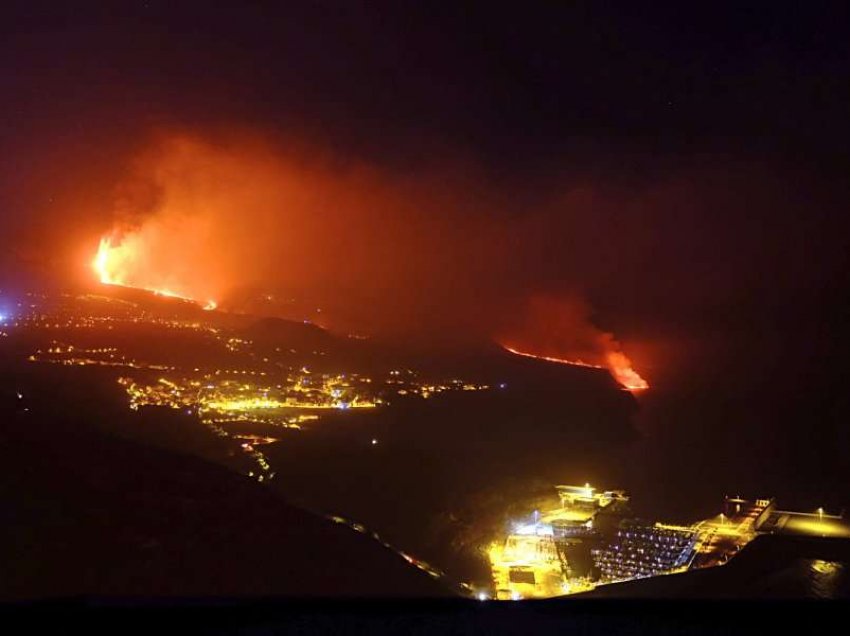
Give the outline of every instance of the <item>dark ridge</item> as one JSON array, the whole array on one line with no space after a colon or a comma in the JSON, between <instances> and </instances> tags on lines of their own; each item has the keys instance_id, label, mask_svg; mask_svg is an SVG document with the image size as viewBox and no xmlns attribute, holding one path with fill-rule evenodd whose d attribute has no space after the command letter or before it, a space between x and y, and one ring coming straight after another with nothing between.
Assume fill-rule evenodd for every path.
<instances>
[{"instance_id":1,"label":"dark ridge","mask_svg":"<svg viewBox=\"0 0 850 636\"><path fill-rule=\"evenodd\" d=\"M339 346L339 339L324 329L312 323L304 321L300 322L274 317L266 317L258 320L244 329L243 334L247 337L267 345L283 345L290 346L324 348Z\"/></svg>"},{"instance_id":2,"label":"dark ridge","mask_svg":"<svg viewBox=\"0 0 850 636\"><path fill-rule=\"evenodd\" d=\"M5 573L0 579L0 599L13 600L93 595L104 597L224 597L283 596L298 598L321 597L450 597L451 591L369 538L289 505L257 483L201 460L109 437L75 420L73 413L64 418L37 418L38 409L22 407L14 394L4 395L0 409L0 459L5 467L0 478L0 496L3 502L0 524L0 559Z\"/></svg>"}]
</instances>

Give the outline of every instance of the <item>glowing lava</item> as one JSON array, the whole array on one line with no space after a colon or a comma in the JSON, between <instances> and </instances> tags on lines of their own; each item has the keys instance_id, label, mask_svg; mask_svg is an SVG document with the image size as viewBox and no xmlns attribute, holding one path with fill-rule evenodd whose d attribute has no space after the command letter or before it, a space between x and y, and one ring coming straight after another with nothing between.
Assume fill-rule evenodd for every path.
<instances>
[{"instance_id":1,"label":"glowing lava","mask_svg":"<svg viewBox=\"0 0 850 636\"><path fill-rule=\"evenodd\" d=\"M600 365L587 363L581 360L571 360L554 357L533 354L525 352L503 345L504 349L516 355L568 365L602 369L607 367Z\"/></svg>"},{"instance_id":2,"label":"glowing lava","mask_svg":"<svg viewBox=\"0 0 850 636\"><path fill-rule=\"evenodd\" d=\"M632 368L630 360L621 352L614 352L606 353L607 367L614 378L626 389L633 392L645 390L649 388L648 382L644 379Z\"/></svg>"},{"instance_id":3,"label":"glowing lava","mask_svg":"<svg viewBox=\"0 0 850 636\"><path fill-rule=\"evenodd\" d=\"M581 360L572 360L523 352L506 345L502 345L505 350L516 355L567 365L602 369L607 368L616 381L622 385L624 389L632 392L641 391L649 388L649 384L632 368L631 363L625 354L615 351L605 353L606 365L602 365L587 363Z\"/></svg>"},{"instance_id":4,"label":"glowing lava","mask_svg":"<svg viewBox=\"0 0 850 636\"><path fill-rule=\"evenodd\" d=\"M97 253L92 263L93 268L101 283L105 284L145 290L161 296L176 298L200 304L204 310L213 310L217 308L217 303L213 300L209 300L203 303L187 295L176 292L170 289L150 286L143 284L137 284L130 280L129 274L140 259L141 247L138 243L136 235L130 235L115 243L111 236L103 237L100 241Z\"/></svg>"}]
</instances>

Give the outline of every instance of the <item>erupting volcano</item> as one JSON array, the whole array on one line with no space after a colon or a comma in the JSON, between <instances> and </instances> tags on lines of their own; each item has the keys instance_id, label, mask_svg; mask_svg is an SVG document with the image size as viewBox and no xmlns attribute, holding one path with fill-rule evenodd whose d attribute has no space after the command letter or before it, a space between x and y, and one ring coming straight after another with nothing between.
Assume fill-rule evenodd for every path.
<instances>
[{"instance_id":1,"label":"erupting volcano","mask_svg":"<svg viewBox=\"0 0 850 636\"><path fill-rule=\"evenodd\" d=\"M137 270L138 264L144 257L138 234L130 234L115 242L112 236L105 236L100 241L98 250L92 264L100 282L104 284L141 289L158 295L182 299L200 304L207 310L214 310L218 305L215 300L200 301L170 287L163 287L141 280L136 280L133 276L133 272Z\"/></svg>"},{"instance_id":2,"label":"erupting volcano","mask_svg":"<svg viewBox=\"0 0 850 636\"><path fill-rule=\"evenodd\" d=\"M515 220L500 200L475 181L456 181L439 173L408 175L367 163L325 159L327 151L301 142L283 148L245 133L219 138L165 132L137 155L129 171L116 186L112 228L102 236L92 264L100 283L135 288L194 302L207 309L244 307L241 299L259 290L289 299L285 307L261 309L291 318L296 298L309 298L313 308L308 315L321 311L324 325L348 332L368 332L407 339L478 338L483 334L509 347L510 351L555 362L608 369L617 382L632 392L648 388L647 382L635 371L613 334L596 327L609 316L594 314L581 289L530 290L507 265L512 235L526 234L530 244L546 243L537 230ZM493 311L504 306L518 307L516 313ZM447 223L433 213L439 209L452 221Z\"/></svg>"}]
</instances>

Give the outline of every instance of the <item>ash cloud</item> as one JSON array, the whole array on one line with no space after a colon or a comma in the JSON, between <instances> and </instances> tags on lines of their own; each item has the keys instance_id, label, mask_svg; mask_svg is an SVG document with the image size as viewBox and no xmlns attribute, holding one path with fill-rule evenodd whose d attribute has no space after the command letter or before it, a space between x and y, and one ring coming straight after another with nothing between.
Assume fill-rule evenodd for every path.
<instances>
[{"instance_id":1,"label":"ash cloud","mask_svg":"<svg viewBox=\"0 0 850 636\"><path fill-rule=\"evenodd\" d=\"M119 185L113 233L116 241L131 245L137 260L128 264L127 283L147 287L162 287L196 299L216 298L223 307L249 304L253 295L295 301L297 309L329 327L369 332L463 327L471 318L468 299L488 286L481 281L500 279L499 237L505 229L491 218L490 195L473 178L451 176L469 171L394 172L365 162L346 159L296 140L272 142L245 132L211 137L186 133L162 133L134 163L132 175ZM481 299L485 304L492 300L489 292Z\"/></svg>"},{"instance_id":2,"label":"ash cloud","mask_svg":"<svg viewBox=\"0 0 850 636\"><path fill-rule=\"evenodd\" d=\"M399 170L345 158L299 141L268 141L255 133L243 132L208 136L183 132L162 132L133 163L132 174L117 186L113 242L128 253L122 278L129 285L162 289L204 301L215 299L221 308L270 313L312 321L337 331L385 335L414 335L437 340L491 337L520 344L538 354L584 359L593 364L607 365L606 356L622 351L615 338L592 325L590 309L575 288L559 296L530 295L538 223L564 225L564 213L574 214L582 206L548 203L535 215L517 218L514 206L540 205L540 192L530 196L491 181L473 164L454 160L418 170Z\"/></svg>"}]
</instances>

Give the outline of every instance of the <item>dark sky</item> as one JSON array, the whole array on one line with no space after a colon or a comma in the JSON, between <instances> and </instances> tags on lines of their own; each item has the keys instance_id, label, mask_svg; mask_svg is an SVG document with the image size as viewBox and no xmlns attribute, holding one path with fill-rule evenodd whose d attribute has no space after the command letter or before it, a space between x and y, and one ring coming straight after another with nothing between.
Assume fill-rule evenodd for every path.
<instances>
[{"instance_id":1,"label":"dark sky","mask_svg":"<svg viewBox=\"0 0 850 636\"><path fill-rule=\"evenodd\" d=\"M0 28L0 237L5 274L26 268L63 269L67 253L109 229L114 213L114 189L154 130L184 130L203 138L234 128L258 131L274 145L290 137L317 146L340 160L373 166L385 184L429 174L426 184L445 183L451 205L438 197L423 214L435 218L430 242L406 244L397 252L421 256L458 226L433 273L450 287L451 271L467 272L445 297L432 293L431 316L481 289L481 306L492 316L494 306L533 294L580 293L597 312L596 321L636 345L680 329L687 335L722 330L744 340L769 321L789 333L842 323L848 252L843 223L850 199L846 177L850 144L850 16L844 3L633 3L165 2L70 6L39 2L5 3ZM499 227L494 249L475 242L490 225ZM644 363L662 367L659 347ZM414 303L402 316L425 311Z\"/></svg>"},{"instance_id":2,"label":"dark sky","mask_svg":"<svg viewBox=\"0 0 850 636\"><path fill-rule=\"evenodd\" d=\"M4 120L16 129L26 126L86 127L97 116L111 123L233 119L309 127L372 152L395 156L423 139L442 138L486 156L488 161L514 170L517 162L535 169L567 154L583 156L586 147L611 145L639 153L731 151L754 155L763 152L798 160L797 152L837 153L845 146L847 127L841 125L848 96L847 9L838 3L804 7L797 3L699 3L703 7L661 2L639 8L632 3L447 3L443 6L388 2L230 3L105 3L106 8L56 7L54 3L28 2L3 11Z\"/></svg>"}]
</instances>

